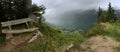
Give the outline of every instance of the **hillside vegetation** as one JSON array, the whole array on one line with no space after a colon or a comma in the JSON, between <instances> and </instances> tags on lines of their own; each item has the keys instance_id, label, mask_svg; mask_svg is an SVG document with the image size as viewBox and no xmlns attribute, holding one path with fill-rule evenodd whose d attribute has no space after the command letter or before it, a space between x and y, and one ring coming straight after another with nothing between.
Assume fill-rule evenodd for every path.
<instances>
[{"instance_id":1,"label":"hillside vegetation","mask_svg":"<svg viewBox=\"0 0 120 52\"><path fill-rule=\"evenodd\" d=\"M107 23L109 22L97 24L89 30L88 31L86 34L88 37L99 35L108 36L112 37L117 40L120 41L120 37L119 39L120 35L120 21L118 21L114 23Z\"/></svg>"},{"instance_id":2,"label":"hillside vegetation","mask_svg":"<svg viewBox=\"0 0 120 52\"><path fill-rule=\"evenodd\" d=\"M58 29L53 28L45 24L41 24L43 25L39 25L40 31L44 34L43 37L39 37L38 39L31 43L26 46L19 51L22 52L58 52L56 51L61 52L65 52L68 46L71 44L81 43L86 40L86 38L80 34L76 34L72 35L61 33L63 32Z\"/></svg>"},{"instance_id":3,"label":"hillside vegetation","mask_svg":"<svg viewBox=\"0 0 120 52\"><path fill-rule=\"evenodd\" d=\"M93 27L83 34L75 34L71 35L62 33L63 32L56 28L53 28L45 24L39 25L40 30L44 35L43 37L39 37L38 39L31 43L26 46L19 51L21 52L34 52L32 51L37 52L58 52L56 51L61 52L65 52L68 46L69 46L72 42L74 46L72 47L75 47L77 49L82 50L79 45L83 42L84 42L89 38L93 37L94 36L106 36L111 37L119 42L120 40L120 21L118 21L114 23L107 23L109 22L97 24L93 26ZM118 50L120 49L118 48L120 47L116 48Z\"/></svg>"}]
</instances>

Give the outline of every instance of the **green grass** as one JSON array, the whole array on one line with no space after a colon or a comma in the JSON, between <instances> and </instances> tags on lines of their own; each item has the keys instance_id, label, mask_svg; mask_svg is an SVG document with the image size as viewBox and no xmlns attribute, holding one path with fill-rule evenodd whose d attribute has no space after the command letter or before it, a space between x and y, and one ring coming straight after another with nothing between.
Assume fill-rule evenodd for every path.
<instances>
[{"instance_id":1,"label":"green grass","mask_svg":"<svg viewBox=\"0 0 120 52\"><path fill-rule=\"evenodd\" d=\"M63 32L56 28L53 28L45 24L41 24L43 25L39 25L40 30L43 34L44 36L41 38L39 38L33 42L29 44L20 50L20 52L55 52L59 50L61 51L65 51L63 50L67 48L66 47L72 43L75 44L76 43L80 43L86 40L86 38L80 34L75 34L71 35L62 33Z\"/></svg>"},{"instance_id":2,"label":"green grass","mask_svg":"<svg viewBox=\"0 0 120 52\"><path fill-rule=\"evenodd\" d=\"M89 30L88 29L88 33L87 31L85 35L88 37L99 35L108 36L112 37L118 41L120 41L120 22L118 21L114 23L103 23L97 24L92 28Z\"/></svg>"},{"instance_id":3,"label":"green grass","mask_svg":"<svg viewBox=\"0 0 120 52\"><path fill-rule=\"evenodd\" d=\"M114 23L103 23L97 24L87 31L85 34L86 37L90 37L99 35L112 37L114 39L120 42L120 21L118 21ZM118 48L115 48L115 52L120 52L120 47L116 47Z\"/></svg>"}]
</instances>

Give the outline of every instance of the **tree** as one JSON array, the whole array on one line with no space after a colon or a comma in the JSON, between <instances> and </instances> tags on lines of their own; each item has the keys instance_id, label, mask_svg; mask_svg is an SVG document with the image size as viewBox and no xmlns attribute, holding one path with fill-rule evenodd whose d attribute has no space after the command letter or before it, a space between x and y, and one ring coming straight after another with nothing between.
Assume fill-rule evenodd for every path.
<instances>
[{"instance_id":1,"label":"tree","mask_svg":"<svg viewBox=\"0 0 120 52\"><path fill-rule=\"evenodd\" d=\"M2 21L2 1L0 1L0 36L2 33L2 26L1 21L2 23L1 19Z\"/></svg>"},{"instance_id":2,"label":"tree","mask_svg":"<svg viewBox=\"0 0 120 52\"><path fill-rule=\"evenodd\" d=\"M115 22L117 19L115 12L111 5L111 3L109 3L109 6L107 11L103 11L99 6L98 17L98 23L103 22Z\"/></svg>"},{"instance_id":3,"label":"tree","mask_svg":"<svg viewBox=\"0 0 120 52\"><path fill-rule=\"evenodd\" d=\"M106 11L103 11L100 16L100 20L102 21L99 22L108 22L107 19Z\"/></svg>"},{"instance_id":4,"label":"tree","mask_svg":"<svg viewBox=\"0 0 120 52\"><path fill-rule=\"evenodd\" d=\"M111 3L109 3L109 6L107 12L108 21L111 22L115 22L117 17L116 18L115 12L111 5Z\"/></svg>"},{"instance_id":5,"label":"tree","mask_svg":"<svg viewBox=\"0 0 120 52\"><path fill-rule=\"evenodd\" d=\"M5 39L6 35L3 35L2 32L2 26L1 22L5 21L18 19L23 18L27 18L31 13L37 16L38 17L42 17L42 15L46 12L43 10L47 9L42 5L40 6L34 5L33 6L31 0L0 0L0 43L4 41L6 38Z\"/></svg>"},{"instance_id":6,"label":"tree","mask_svg":"<svg viewBox=\"0 0 120 52\"><path fill-rule=\"evenodd\" d=\"M31 13L35 15L37 17L39 17L39 22L40 24L45 20L43 16L42 16L45 12L45 8L46 10L45 6L41 5L42 6L38 6L35 4L33 4L31 8Z\"/></svg>"},{"instance_id":7,"label":"tree","mask_svg":"<svg viewBox=\"0 0 120 52\"><path fill-rule=\"evenodd\" d=\"M98 23L101 22L101 18L103 18L101 16L103 12L103 11L99 6L98 15Z\"/></svg>"},{"instance_id":8,"label":"tree","mask_svg":"<svg viewBox=\"0 0 120 52\"><path fill-rule=\"evenodd\" d=\"M6 19L3 21L13 20L23 18L27 18L28 16L27 6L25 5L27 5L27 1L25 0L4 0L2 1L4 8L5 9L3 9L5 13L4 19Z\"/></svg>"},{"instance_id":9,"label":"tree","mask_svg":"<svg viewBox=\"0 0 120 52\"><path fill-rule=\"evenodd\" d=\"M14 20L23 18L27 18L31 13L37 16L40 16L46 12L44 12L45 8L45 7L41 5L42 6L38 6L34 4L35 5L32 5L32 1L30 0L5 0L3 1L4 5L4 10L5 14L4 18L5 20L3 21ZM42 12L43 13L38 13L38 12ZM37 13L36 14L36 12L37 12Z\"/></svg>"},{"instance_id":10,"label":"tree","mask_svg":"<svg viewBox=\"0 0 120 52\"><path fill-rule=\"evenodd\" d=\"M0 44L3 44L4 43L6 39L6 34L5 36L2 32L2 26L1 22L3 21L4 13L5 15L3 8L4 10L3 4L4 6L3 1L0 1Z\"/></svg>"}]
</instances>

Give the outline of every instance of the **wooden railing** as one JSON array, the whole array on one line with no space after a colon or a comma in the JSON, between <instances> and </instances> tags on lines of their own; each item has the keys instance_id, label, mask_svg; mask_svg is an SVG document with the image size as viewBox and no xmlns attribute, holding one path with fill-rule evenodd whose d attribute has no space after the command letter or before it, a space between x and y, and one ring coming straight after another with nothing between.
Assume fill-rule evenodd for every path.
<instances>
[{"instance_id":1,"label":"wooden railing","mask_svg":"<svg viewBox=\"0 0 120 52\"><path fill-rule=\"evenodd\" d=\"M33 23L34 19L30 18L25 18L23 19L15 20L4 22L2 22L2 27L10 26L19 24L28 22L32 21Z\"/></svg>"},{"instance_id":2,"label":"wooden railing","mask_svg":"<svg viewBox=\"0 0 120 52\"><path fill-rule=\"evenodd\" d=\"M2 33L6 33L15 34L27 32L30 32L40 29L36 27L34 28L25 29L15 30L4 30L6 29L2 30Z\"/></svg>"}]
</instances>

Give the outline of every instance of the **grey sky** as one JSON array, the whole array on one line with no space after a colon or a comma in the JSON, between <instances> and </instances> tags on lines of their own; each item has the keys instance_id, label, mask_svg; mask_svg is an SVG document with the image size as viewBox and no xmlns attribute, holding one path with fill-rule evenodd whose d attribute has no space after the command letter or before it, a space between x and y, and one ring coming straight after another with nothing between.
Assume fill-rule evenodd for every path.
<instances>
[{"instance_id":1,"label":"grey sky","mask_svg":"<svg viewBox=\"0 0 120 52\"><path fill-rule=\"evenodd\" d=\"M50 22L56 22L57 21L56 18L60 17L60 15L65 13L69 11L79 10L80 11L91 9L96 9L100 6L105 9L106 9L109 2L111 2L113 7L116 7L114 8L119 9L120 7L120 3L119 5L120 1L120 0L33 0L33 3L35 3L39 5L41 4L45 5L47 9L46 10L46 14L44 15L47 21Z\"/></svg>"}]
</instances>

